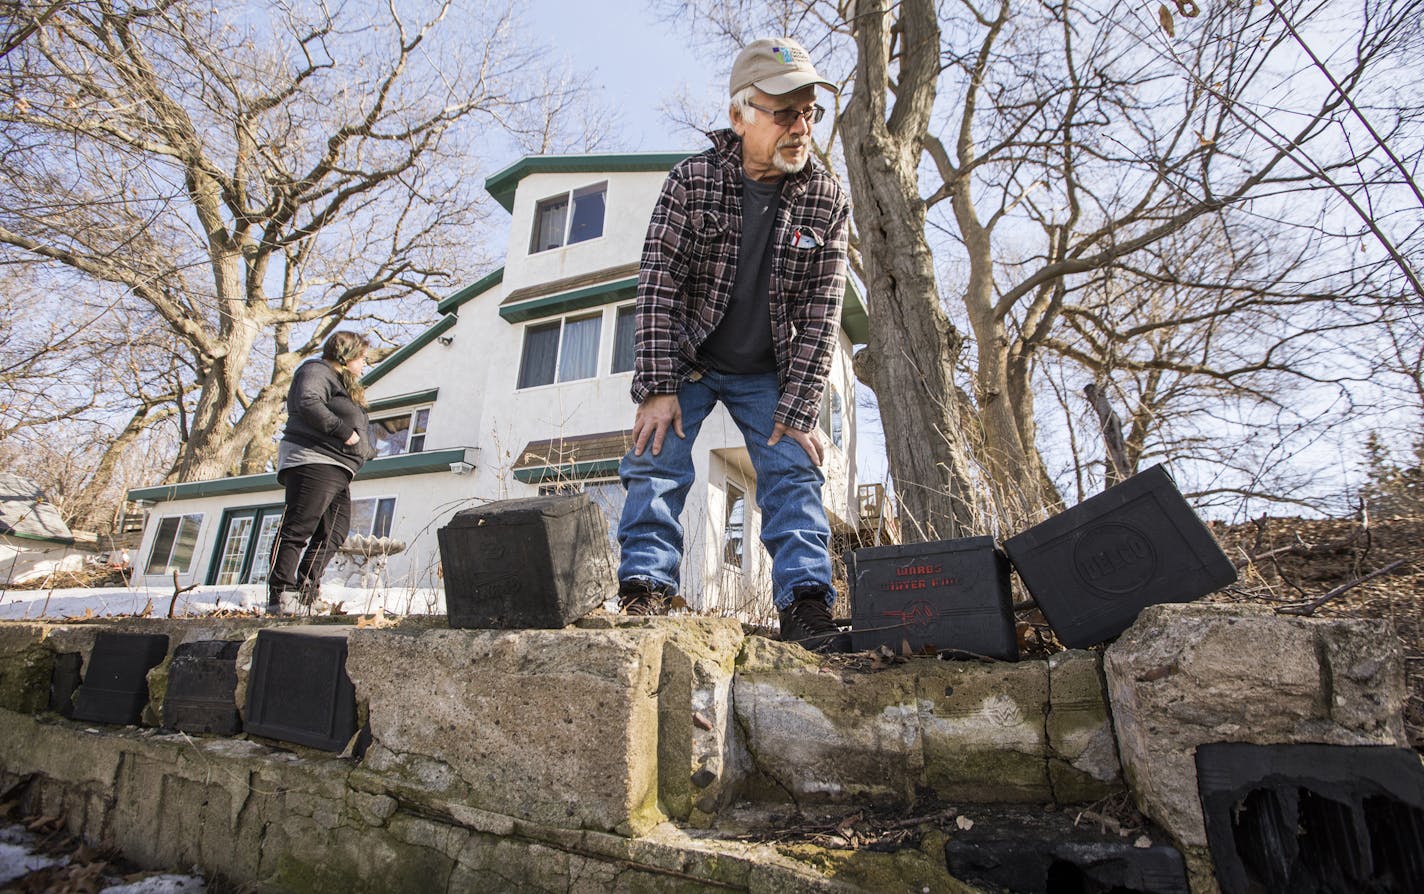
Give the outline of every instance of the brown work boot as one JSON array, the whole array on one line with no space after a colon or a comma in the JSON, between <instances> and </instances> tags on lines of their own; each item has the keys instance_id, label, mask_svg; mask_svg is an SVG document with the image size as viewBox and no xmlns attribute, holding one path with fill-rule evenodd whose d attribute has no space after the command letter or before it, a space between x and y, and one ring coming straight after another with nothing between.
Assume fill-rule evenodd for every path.
<instances>
[{"instance_id":1,"label":"brown work boot","mask_svg":"<svg viewBox=\"0 0 1424 894\"><path fill-rule=\"evenodd\" d=\"M667 615L672 608L680 606L681 600L674 596L667 587L642 579L635 578L619 583L619 612L631 616L656 616Z\"/></svg>"}]
</instances>

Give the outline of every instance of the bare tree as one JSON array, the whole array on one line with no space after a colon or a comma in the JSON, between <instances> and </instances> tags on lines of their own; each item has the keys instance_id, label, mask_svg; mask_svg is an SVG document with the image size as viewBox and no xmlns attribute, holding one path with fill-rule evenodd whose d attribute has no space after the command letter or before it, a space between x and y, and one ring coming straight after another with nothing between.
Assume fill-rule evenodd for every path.
<instances>
[{"instance_id":1,"label":"bare tree","mask_svg":"<svg viewBox=\"0 0 1424 894\"><path fill-rule=\"evenodd\" d=\"M538 79L537 49L515 39L509 9L432 6L413 16L395 3L368 14L365 7L283 3L203 5L167 2L139 8L102 0L77 0L63 5L4 57L0 81L0 149L9 175L0 186L0 240L9 262L30 261L44 272L118 289L129 312L150 314L173 336L183 355L170 388L137 394L131 407L181 420L181 445L173 476L188 481L259 470L266 462L292 371L336 328L390 319L420 321L429 317L429 299L483 260L469 248L471 229L483 215L474 172L482 127L553 145L540 110L560 107L578 90L568 81Z\"/></svg>"},{"instance_id":2,"label":"bare tree","mask_svg":"<svg viewBox=\"0 0 1424 894\"><path fill-rule=\"evenodd\" d=\"M835 71L854 61L853 91L840 129L872 310L871 343L857 358L857 371L880 398L892 475L909 512L941 536L1033 519L1060 500L1038 443L1034 380L1045 358L1073 344L1085 329L1065 328L1070 299L1084 282L1116 270L1125 277L1151 264L1154 246L1177 234L1269 217L1284 231L1301 227L1324 237L1339 203L1368 204L1365 186L1399 182L1399 168L1382 157L1386 145L1419 141L1411 104L1386 94L1371 75L1398 71L1424 5L1418 0L1366 0L1347 9L1294 5L1204 4L1201 17L1173 18L1170 35L1158 15L1126 2L1038 3L862 0L849 4L784 0L773 3L690 3L723 24L707 30L730 35L739 15L749 30L775 25L801 37ZM1375 275L1310 285L1308 298L1396 288ZM1330 40L1330 80L1301 76L1301 43ZM1375 140L1354 140L1354 106L1370 92ZM1337 228L1324 254L1358 235ZM1284 329L1264 336L1296 342ZM1370 232L1386 217L1377 207ZM1258 292L1273 293L1269 277Z\"/></svg>"},{"instance_id":3,"label":"bare tree","mask_svg":"<svg viewBox=\"0 0 1424 894\"><path fill-rule=\"evenodd\" d=\"M1349 296L1334 290L1334 274L1313 282L1297 278L1319 246L1318 238L1295 246L1276 229L1254 233L1240 224L1231 227L1202 225L1167 238L1125 263L1079 280L1064 298L1060 331L1043 344L1049 362L1059 367L1056 378L1084 381L1089 412L1075 420L1072 399L1060 393L1072 434L1079 497L1093 490L1081 472L1097 454L1094 431L1104 431L1105 474L1097 479L1108 485L1161 459L1194 462L1203 472L1195 495L1200 502L1252 500L1321 508L1321 489L1284 486L1292 472L1285 467L1295 454L1323 436L1339 436L1354 417L1374 375L1373 339L1388 311L1388 303L1365 295Z\"/></svg>"}]
</instances>

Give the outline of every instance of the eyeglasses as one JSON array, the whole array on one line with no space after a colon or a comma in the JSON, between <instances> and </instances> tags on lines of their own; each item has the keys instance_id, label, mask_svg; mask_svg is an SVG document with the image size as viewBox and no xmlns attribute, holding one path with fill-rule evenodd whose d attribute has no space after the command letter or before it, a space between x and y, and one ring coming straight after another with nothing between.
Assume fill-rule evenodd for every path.
<instances>
[{"instance_id":1,"label":"eyeglasses","mask_svg":"<svg viewBox=\"0 0 1424 894\"><path fill-rule=\"evenodd\" d=\"M810 108L803 111L794 108L770 109L748 101L747 105L759 111L769 114L776 125L782 127L791 127L800 119L804 118L812 125L821 122L826 110L819 105L814 105Z\"/></svg>"}]
</instances>

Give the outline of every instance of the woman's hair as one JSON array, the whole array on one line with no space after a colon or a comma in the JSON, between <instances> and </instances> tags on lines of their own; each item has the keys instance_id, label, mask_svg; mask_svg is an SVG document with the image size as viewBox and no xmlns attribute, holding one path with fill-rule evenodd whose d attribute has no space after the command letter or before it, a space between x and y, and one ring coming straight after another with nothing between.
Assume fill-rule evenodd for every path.
<instances>
[{"instance_id":1,"label":"woman's hair","mask_svg":"<svg viewBox=\"0 0 1424 894\"><path fill-rule=\"evenodd\" d=\"M354 401L364 408L367 404L364 390L359 380L345 365L352 360L366 353L369 349L369 343L366 338L354 332L346 331L337 331L330 336L323 346L321 358L334 366L343 386Z\"/></svg>"}]
</instances>

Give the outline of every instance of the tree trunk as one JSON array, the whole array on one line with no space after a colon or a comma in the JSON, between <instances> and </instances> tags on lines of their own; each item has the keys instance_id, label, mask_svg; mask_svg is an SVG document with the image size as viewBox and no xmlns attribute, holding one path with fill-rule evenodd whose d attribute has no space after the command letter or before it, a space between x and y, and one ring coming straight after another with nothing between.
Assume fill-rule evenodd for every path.
<instances>
[{"instance_id":1,"label":"tree trunk","mask_svg":"<svg viewBox=\"0 0 1424 894\"><path fill-rule=\"evenodd\" d=\"M1019 411L1032 412L1032 401L1013 387L1010 363L1013 344L995 304L994 265L990 232L981 222L974 204L970 178L966 176L955 187L950 204L968 256L969 278L963 299L977 347L977 375L975 396L985 434L980 456L992 486L997 513L1004 521L1015 524L1041 517L1044 502L1041 490L1040 463L1034 449L1024 443ZM960 165L971 162L974 150L967 130L963 130L958 148Z\"/></svg>"},{"instance_id":2,"label":"tree trunk","mask_svg":"<svg viewBox=\"0 0 1424 894\"><path fill-rule=\"evenodd\" d=\"M1132 465L1129 461L1120 418L1109 402L1106 394L1092 382L1084 386L1084 393L1097 415L1103 435L1106 452L1107 482L1109 486L1124 480L1132 474Z\"/></svg>"},{"instance_id":3,"label":"tree trunk","mask_svg":"<svg viewBox=\"0 0 1424 894\"><path fill-rule=\"evenodd\" d=\"M926 539L962 536L978 530L973 465L964 440L952 372L963 339L941 309L931 253L925 234L925 205L920 196L917 169L935 93L939 36L933 5L925 0L906 0L902 10L903 46L894 108L887 115L886 98L890 91L886 26L890 7L882 0L860 4L854 28L858 51L856 89L844 113L845 155L855 201L854 212L872 311L869 344L856 358L856 373L877 395L884 429L888 462L905 518L904 528Z\"/></svg>"},{"instance_id":4,"label":"tree trunk","mask_svg":"<svg viewBox=\"0 0 1424 894\"><path fill-rule=\"evenodd\" d=\"M109 445L87 482L73 502L81 508L66 523L76 530L96 531L111 524L116 508L114 503L106 497L120 459L130 450L141 435L155 424L175 414L176 409L172 404L153 412L159 401L147 402L137 410L123 430Z\"/></svg>"}]
</instances>

